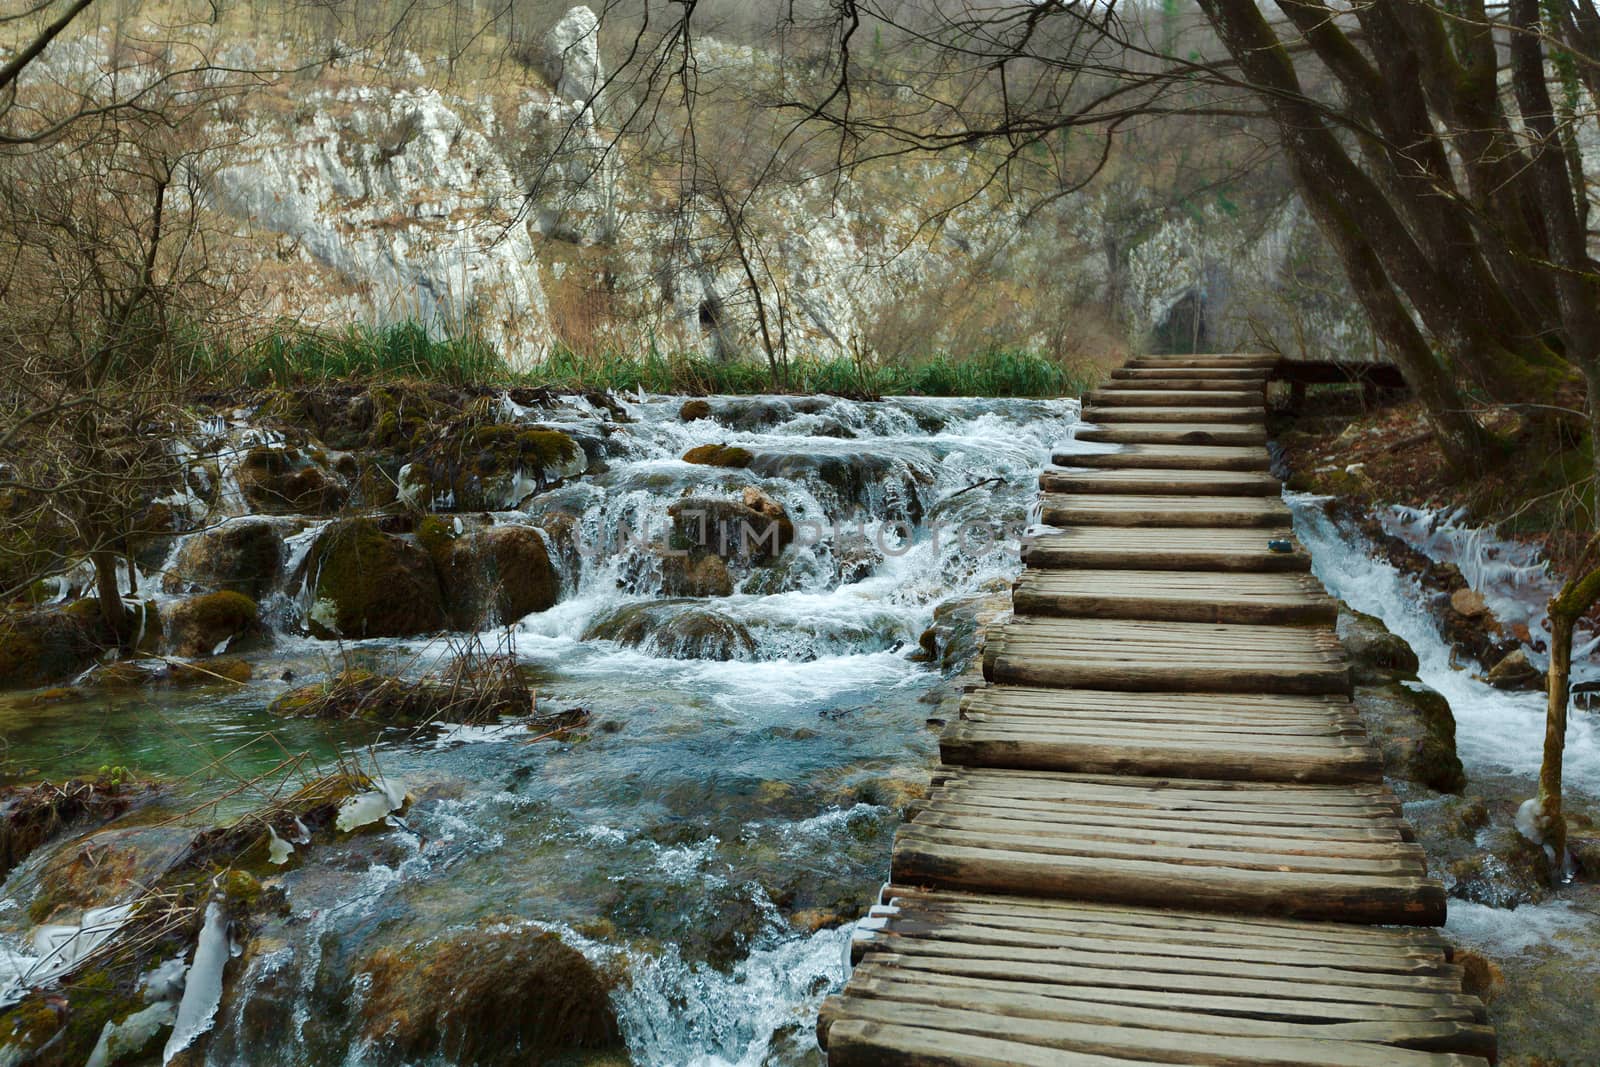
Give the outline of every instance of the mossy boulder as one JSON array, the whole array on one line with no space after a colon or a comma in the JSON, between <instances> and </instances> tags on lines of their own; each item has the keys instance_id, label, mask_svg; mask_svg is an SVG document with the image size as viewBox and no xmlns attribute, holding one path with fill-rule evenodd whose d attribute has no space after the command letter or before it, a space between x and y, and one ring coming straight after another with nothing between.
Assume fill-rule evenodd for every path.
<instances>
[{"instance_id":1,"label":"mossy boulder","mask_svg":"<svg viewBox=\"0 0 1600 1067\"><path fill-rule=\"evenodd\" d=\"M1456 750L1454 716L1445 696L1418 682L1397 681L1381 685L1356 685L1353 701L1381 755L1386 775L1443 793L1459 793L1465 787L1466 775Z\"/></svg>"},{"instance_id":2,"label":"mossy boulder","mask_svg":"<svg viewBox=\"0 0 1600 1067\"><path fill-rule=\"evenodd\" d=\"M669 506L668 513L673 522L672 547L689 551L693 557L708 552L725 560L741 559L757 565L772 562L793 539L796 530L782 506L757 488L749 487L739 501L699 496L684 497Z\"/></svg>"},{"instance_id":3,"label":"mossy boulder","mask_svg":"<svg viewBox=\"0 0 1600 1067\"><path fill-rule=\"evenodd\" d=\"M349 497L348 489L339 475L304 450L262 445L251 448L246 454L237 471L238 482L245 499L255 511L267 514L331 514L341 508Z\"/></svg>"},{"instance_id":4,"label":"mossy boulder","mask_svg":"<svg viewBox=\"0 0 1600 1067\"><path fill-rule=\"evenodd\" d=\"M611 640L660 657L723 661L752 658L756 650L755 638L744 624L722 613L691 601L663 600L625 606L609 613L592 623L583 636L585 640L598 639Z\"/></svg>"},{"instance_id":5,"label":"mossy boulder","mask_svg":"<svg viewBox=\"0 0 1600 1067\"><path fill-rule=\"evenodd\" d=\"M1406 641L1392 633L1378 618L1345 607L1340 611L1337 626L1338 637L1350 657L1355 681L1359 684L1377 684L1400 679L1416 679L1419 659Z\"/></svg>"},{"instance_id":6,"label":"mossy boulder","mask_svg":"<svg viewBox=\"0 0 1600 1067\"><path fill-rule=\"evenodd\" d=\"M400 537L385 534L373 520L362 518L336 522L323 531L313 547L307 581L314 603L307 617L308 630L319 639L413 635L443 629L446 623L443 597L432 558L421 546Z\"/></svg>"},{"instance_id":7,"label":"mossy boulder","mask_svg":"<svg viewBox=\"0 0 1600 1067\"><path fill-rule=\"evenodd\" d=\"M435 502L449 498L455 511L504 510L515 507L525 498L587 471L588 457L571 436L559 430L514 424L494 424L475 427L431 446L423 460L414 461L400 488L400 496L414 505L424 491Z\"/></svg>"},{"instance_id":8,"label":"mossy boulder","mask_svg":"<svg viewBox=\"0 0 1600 1067\"><path fill-rule=\"evenodd\" d=\"M696 398L687 400L679 407L679 421L687 422L710 418L712 414L712 408L708 400Z\"/></svg>"},{"instance_id":9,"label":"mossy boulder","mask_svg":"<svg viewBox=\"0 0 1600 1067\"><path fill-rule=\"evenodd\" d=\"M706 444L689 449L681 458L687 463L725 468L748 468L754 459L753 454L745 448L720 444Z\"/></svg>"},{"instance_id":10,"label":"mossy boulder","mask_svg":"<svg viewBox=\"0 0 1600 1067\"><path fill-rule=\"evenodd\" d=\"M730 596L733 591L733 581L726 562L716 555L705 553L696 558L685 555L667 555L662 558L662 593L667 596L704 598Z\"/></svg>"},{"instance_id":11,"label":"mossy boulder","mask_svg":"<svg viewBox=\"0 0 1600 1067\"><path fill-rule=\"evenodd\" d=\"M616 978L605 974L553 933L503 920L397 949L380 947L361 969L372 979L360 1010L364 1036L390 1058L412 1062L443 1057L453 1063L475 1067L516 1067L605 1050L622 1051L622 1038L609 995Z\"/></svg>"},{"instance_id":12,"label":"mossy boulder","mask_svg":"<svg viewBox=\"0 0 1600 1067\"><path fill-rule=\"evenodd\" d=\"M115 643L114 636L100 618L97 600L78 601L67 609L15 612L0 614L0 688L23 688L46 685L71 677L93 664L96 658ZM91 605L86 610L77 605Z\"/></svg>"},{"instance_id":13,"label":"mossy boulder","mask_svg":"<svg viewBox=\"0 0 1600 1067\"><path fill-rule=\"evenodd\" d=\"M262 633L257 602L239 592L215 592L186 599L170 609L164 621L168 646L175 655L187 658L209 656L240 638L256 636Z\"/></svg>"},{"instance_id":14,"label":"mossy boulder","mask_svg":"<svg viewBox=\"0 0 1600 1067\"><path fill-rule=\"evenodd\" d=\"M540 530L515 523L485 528L454 539L441 551L429 546L436 560L442 560L439 572L447 609L454 628L475 631L491 625L513 623L529 614L552 608L560 599L561 580ZM419 528L419 541L425 535Z\"/></svg>"},{"instance_id":15,"label":"mossy boulder","mask_svg":"<svg viewBox=\"0 0 1600 1067\"><path fill-rule=\"evenodd\" d=\"M173 593L191 589L205 589L237 593L260 601L275 586L283 557L282 540L273 523L260 519L246 519L227 523L191 536L182 544L174 567L164 578L164 589Z\"/></svg>"}]
</instances>

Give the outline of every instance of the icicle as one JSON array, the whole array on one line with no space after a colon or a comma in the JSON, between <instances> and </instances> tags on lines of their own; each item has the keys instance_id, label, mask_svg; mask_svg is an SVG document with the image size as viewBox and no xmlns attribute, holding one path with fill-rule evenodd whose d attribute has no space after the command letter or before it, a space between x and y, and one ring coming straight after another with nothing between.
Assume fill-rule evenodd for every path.
<instances>
[{"instance_id":1,"label":"icicle","mask_svg":"<svg viewBox=\"0 0 1600 1067\"><path fill-rule=\"evenodd\" d=\"M222 996L223 970L229 958L226 913L216 900L207 905L204 925L197 941L193 961L189 969L182 999L178 1005L173 1031L163 1051L163 1065L168 1064L199 1037L212 1029Z\"/></svg>"}]
</instances>

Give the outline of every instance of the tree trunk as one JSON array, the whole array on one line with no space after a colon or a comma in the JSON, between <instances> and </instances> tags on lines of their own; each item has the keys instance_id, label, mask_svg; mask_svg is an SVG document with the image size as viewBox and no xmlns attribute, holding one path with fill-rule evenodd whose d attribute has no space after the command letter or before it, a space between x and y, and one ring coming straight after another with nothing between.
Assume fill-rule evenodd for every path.
<instances>
[{"instance_id":1,"label":"tree trunk","mask_svg":"<svg viewBox=\"0 0 1600 1067\"><path fill-rule=\"evenodd\" d=\"M117 573L117 554L103 549L91 553L90 559L95 571L97 595L101 616L110 633L114 635L119 648L127 648L131 632L128 614L124 609Z\"/></svg>"},{"instance_id":2,"label":"tree trunk","mask_svg":"<svg viewBox=\"0 0 1600 1067\"><path fill-rule=\"evenodd\" d=\"M1539 829L1545 844L1553 850L1553 860L1558 868L1566 861L1566 828L1562 807L1562 772L1570 688L1571 656L1573 636L1577 622L1600 597L1600 533L1588 544L1573 575L1549 605L1551 625L1550 660L1547 678L1547 722L1539 784Z\"/></svg>"}]
</instances>

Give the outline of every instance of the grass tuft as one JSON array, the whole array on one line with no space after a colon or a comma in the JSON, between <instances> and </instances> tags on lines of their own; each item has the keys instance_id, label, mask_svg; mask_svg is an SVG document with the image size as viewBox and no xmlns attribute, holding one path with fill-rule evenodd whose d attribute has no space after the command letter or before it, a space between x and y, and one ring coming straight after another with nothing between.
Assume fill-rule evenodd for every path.
<instances>
[{"instance_id":1,"label":"grass tuft","mask_svg":"<svg viewBox=\"0 0 1600 1067\"><path fill-rule=\"evenodd\" d=\"M653 345L642 354L609 353L585 357L559 345L544 360L525 371L513 371L488 342L474 336L434 338L422 323L407 321L384 327L353 326L338 334L287 325L225 358L207 353L213 364L223 359L248 386L298 387L341 380L406 379L458 384L512 385L667 394L749 394L774 392L872 397L888 395L1034 397L1079 395L1094 383L1093 368L1067 366L1040 353L995 347L963 358L941 353L899 362L859 361L847 358L800 359L789 364L786 380L776 382L765 364L746 361L716 361L690 353L664 353Z\"/></svg>"}]
</instances>

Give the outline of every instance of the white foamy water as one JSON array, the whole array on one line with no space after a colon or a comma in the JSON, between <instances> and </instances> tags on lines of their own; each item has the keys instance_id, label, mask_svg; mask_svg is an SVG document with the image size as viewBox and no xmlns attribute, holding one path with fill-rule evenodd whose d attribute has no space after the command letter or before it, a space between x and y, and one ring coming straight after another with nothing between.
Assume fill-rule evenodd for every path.
<instances>
[{"instance_id":1,"label":"white foamy water","mask_svg":"<svg viewBox=\"0 0 1600 1067\"><path fill-rule=\"evenodd\" d=\"M1546 712L1544 694L1500 691L1451 666L1451 650L1424 604L1424 592L1414 580L1374 555L1358 537L1340 530L1327 516L1315 497L1286 493L1298 537L1313 557L1313 572L1331 592L1357 610L1374 615L1411 646L1420 659L1419 678L1447 698L1457 723L1457 751L1470 774L1475 769L1508 772L1536 777L1541 763ZM1600 718L1582 713L1570 714L1565 757L1565 781L1568 788L1600 796Z\"/></svg>"}]
</instances>

